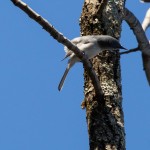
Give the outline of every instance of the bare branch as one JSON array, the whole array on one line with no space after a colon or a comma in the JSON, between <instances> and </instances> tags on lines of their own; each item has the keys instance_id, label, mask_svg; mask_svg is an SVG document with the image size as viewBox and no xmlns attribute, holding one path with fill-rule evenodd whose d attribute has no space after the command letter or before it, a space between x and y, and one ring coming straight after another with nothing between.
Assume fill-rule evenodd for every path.
<instances>
[{"instance_id":1,"label":"bare branch","mask_svg":"<svg viewBox=\"0 0 150 150\"><path fill-rule=\"evenodd\" d=\"M125 7L124 14L124 19L128 24L133 31L133 32L135 35L139 45L139 49L141 49L143 61L143 67L145 71L149 84L150 86L150 46L149 42L141 25L137 18L136 18L132 12L131 12L126 8Z\"/></svg>"},{"instance_id":2,"label":"bare branch","mask_svg":"<svg viewBox=\"0 0 150 150\"><path fill-rule=\"evenodd\" d=\"M139 44L139 48L141 49L142 53L146 54L150 56L150 47L149 42L145 34L145 32L144 32L142 27L139 21L134 15L132 12L131 12L126 8L125 7L124 15L124 19L128 24L133 31L133 33L134 33L137 40Z\"/></svg>"},{"instance_id":3,"label":"bare branch","mask_svg":"<svg viewBox=\"0 0 150 150\"><path fill-rule=\"evenodd\" d=\"M93 85L95 89L95 92L102 100L103 94L101 87L100 87L98 78L95 73L89 60L88 60L86 55L84 54L74 45L65 37L54 28L47 20L42 17L37 13L33 10L26 4L20 0L11 0L14 4L15 5L25 12L31 18L41 25L50 35L60 43L61 43L67 47L67 48L71 50L82 60L83 64L87 71L92 81Z\"/></svg>"}]
</instances>

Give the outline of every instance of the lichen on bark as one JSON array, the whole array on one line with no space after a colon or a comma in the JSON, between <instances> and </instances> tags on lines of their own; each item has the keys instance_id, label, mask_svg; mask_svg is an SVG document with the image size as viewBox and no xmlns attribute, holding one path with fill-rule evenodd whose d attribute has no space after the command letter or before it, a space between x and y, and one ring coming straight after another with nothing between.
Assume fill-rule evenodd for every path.
<instances>
[{"instance_id":1,"label":"lichen on bark","mask_svg":"<svg viewBox=\"0 0 150 150\"><path fill-rule=\"evenodd\" d=\"M100 100L96 95L91 81L85 70L84 75L84 88L85 100L86 114L89 137L90 150L125 150L125 139L124 124L124 120L122 106L122 89L121 84L120 61L120 57L118 51L113 53L108 51L105 51L100 54L91 60L94 69L100 81L101 86L104 94L104 99ZM124 0L85 0L83 7L82 12L80 19L81 35L99 35L103 34L106 35L110 35L118 39L120 38L121 30L121 26L124 7Z\"/></svg>"}]
</instances>

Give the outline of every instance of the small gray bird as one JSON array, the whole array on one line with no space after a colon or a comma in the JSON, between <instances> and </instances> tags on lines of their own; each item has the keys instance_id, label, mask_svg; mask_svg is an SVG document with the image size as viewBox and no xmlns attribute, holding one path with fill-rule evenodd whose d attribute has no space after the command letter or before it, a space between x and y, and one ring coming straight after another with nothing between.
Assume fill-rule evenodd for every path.
<instances>
[{"instance_id":1,"label":"small gray bird","mask_svg":"<svg viewBox=\"0 0 150 150\"><path fill-rule=\"evenodd\" d=\"M93 58L95 56L101 52L101 51L106 50L111 50L124 49L128 50L127 49L120 45L119 41L116 39L110 36L106 35L87 35L89 36L85 36L74 38L71 42L78 47L81 51L85 53L89 59ZM63 75L59 84L58 88L59 92L61 90L67 75L70 69L76 62L80 62L80 59L70 50L66 47L64 47L66 54L65 58L63 60L68 57L70 57L69 61L68 59L68 64L66 69Z\"/></svg>"}]
</instances>

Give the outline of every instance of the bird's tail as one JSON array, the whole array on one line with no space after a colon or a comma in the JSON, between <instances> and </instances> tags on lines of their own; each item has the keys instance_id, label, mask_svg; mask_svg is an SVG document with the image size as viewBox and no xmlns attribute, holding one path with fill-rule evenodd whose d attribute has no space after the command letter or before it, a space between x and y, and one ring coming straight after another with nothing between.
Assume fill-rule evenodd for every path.
<instances>
[{"instance_id":1,"label":"bird's tail","mask_svg":"<svg viewBox=\"0 0 150 150\"><path fill-rule=\"evenodd\" d=\"M67 75L70 69L70 67L68 65L63 75L59 84L58 88L59 92L61 90Z\"/></svg>"}]
</instances>

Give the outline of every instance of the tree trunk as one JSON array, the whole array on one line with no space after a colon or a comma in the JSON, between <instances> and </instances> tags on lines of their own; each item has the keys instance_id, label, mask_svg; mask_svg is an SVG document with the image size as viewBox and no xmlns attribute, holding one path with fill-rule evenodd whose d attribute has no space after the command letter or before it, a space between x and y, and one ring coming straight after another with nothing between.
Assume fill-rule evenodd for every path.
<instances>
[{"instance_id":1,"label":"tree trunk","mask_svg":"<svg viewBox=\"0 0 150 150\"><path fill-rule=\"evenodd\" d=\"M85 82L84 85L84 91L85 97L84 104L86 108L86 116L89 136L89 140L90 150L125 150L125 140L124 123L124 119L122 107L122 90L121 83L120 64L120 60L119 51L113 53L108 51L104 51L104 52L100 54L91 60L94 69L100 81L101 86L104 94L104 99L100 99L96 95L91 81L86 71L85 70L84 77ZM122 18L124 6L125 4L125 0L115 0L117 1L109 0L85 0L80 19L81 35L99 35L103 34L106 35L110 35L118 39L120 38Z\"/></svg>"}]
</instances>

